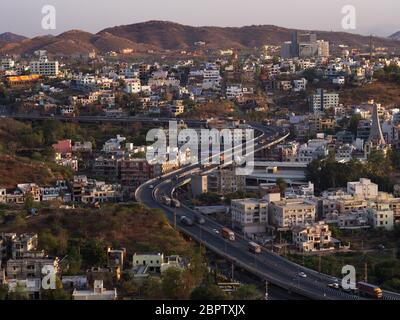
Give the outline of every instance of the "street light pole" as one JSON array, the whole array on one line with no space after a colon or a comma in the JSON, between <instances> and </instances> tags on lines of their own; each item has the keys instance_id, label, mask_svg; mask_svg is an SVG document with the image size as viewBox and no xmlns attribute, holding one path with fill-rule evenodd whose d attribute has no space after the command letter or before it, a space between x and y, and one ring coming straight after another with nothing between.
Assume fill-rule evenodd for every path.
<instances>
[{"instance_id":1,"label":"street light pole","mask_svg":"<svg viewBox=\"0 0 400 320\"><path fill-rule=\"evenodd\" d=\"M175 231L177 228L177 224L176 217L177 219L176 214L176 209L174 209L174 227Z\"/></svg>"}]
</instances>

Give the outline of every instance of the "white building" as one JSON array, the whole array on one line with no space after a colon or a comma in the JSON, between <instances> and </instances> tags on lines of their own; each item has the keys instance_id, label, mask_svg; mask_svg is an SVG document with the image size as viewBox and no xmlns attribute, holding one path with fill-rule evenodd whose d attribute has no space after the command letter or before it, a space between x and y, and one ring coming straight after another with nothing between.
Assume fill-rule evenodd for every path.
<instances>
[{"instance_id":1,"label":"white building","mask_svg":"<svg viewBox=\"0 0 400 320\"><path fill-rule=\"evenodd\" d=\"M260 200L256 199L240 199L236 200L232 200L231 206L232 222L236 227L240 228L243 233L247 234L262 233L266 231L266 227L268 222L268 205L267 201Z\"/></svg>"},{"instance_id":2,"label":"white building","mask_svg":"<svg viewBox=\"0 0 400 320\"><path fill-rule=\"evenodd\" d=\"M278 202L273 202L269 204L269 220L270 224L278 228L283 229L291 228L295 226L310 224L314 223L315 219L316 209L315 205L308 203L303 200L299 199L295 199L291 200L286 199Z\"/></svg>"},{"instance_id":3,"label":"white building","mask_svg":"<svg viewBox=\"0 0 400 320\"><path fill-rule=\"evenodd\" d=\"M371 208L367 208L369 221L373 228L384 228L387 230L393 230L394 224L394 213L392 209L391 211L390 204L386 203L378 203L373 205L372 204Z\"/></svg>"},{"instance_id":4,"label":"white building","mask_svg":"<svg viewBox=\"0 0 400 320\"><path fill-rule=\"evenodd\" d=\"M211 68L203 71L203 82L202 87L204 90L215 89L219 89L220 87L221 78L219 69L215 68Z\"/></svg>"},{"instance_id":5,"label":"white building","mask_svg":"<svg viewBox=\"0 0 400 320\"><path fill-rule=\"evenodd\" d=\"M328 109L335 108L339 106L339 94L335 93L329 93L326 91L318 88L317 92L309 97L309 102L311 111L315 113L327 110Z\"/></svg>"},{"instance_id":6,"label":"white building","mask_svg":"<svg viewBox=\"0 0 400 320\"><path fill-rule=\"evenodd\" d=\"M141 85L140 79L128 79L130 80L125 80L126 82L125 92L126 92L129 94L136 94L140 93L142 88Z\"/></svg>"},{"instance_id":7,"label":"white building","mask_svg":"<svg viewBox=\"0 0 400 320\"><path fill-rule=\"evenodd\" d=\"M307 79L303 78L295 80L293 80L293 90L296 92L305 91L307 86Z\"/></svg>"},{"instance_id":8,"label":"white building","mask_svg":"<svg viewBox=\"0 0 400 320\"><path fill-rule=\"evenodd\" d=\"M297 153L291 156L288 156L288 159L293 162L306 163L310 163L315 160L321 157L323 158L329 155L329 151L327 147L328 143L328 140L320 139L312 139L306 143L301 145L297 151Z\"/></svg>"},{"instance_id":9,"label":"white building","mask_svg":"<svg viewBox=\"0 0 400 320\"><path fill-rule=\"evenodd\" d=\"M160 253L152 254L153 253L147 254L139 254L135 253L132 259L132 263L133 269L140 267L146 267L146 270L151 273L162 273L170 268L183 269L184 265L181 258L177 255L175 255L164 257L164 254Z\"/></svg>"},{"instance_id":10,"label":"white building","mask_svg":"<svg viewBox=\"0 0 400 320\"><path fill-rule=\"evenodd\" d=\"M302 252L309 252L321 250L327 250L334 249L331 237L332 233L329 229L329 226L322 221L311 225L294 227L292 231L292 236L293 242L298 250Z\"/></svg>"},{"instance_id":11,"label":"white building","mask_svg":"<svg viewBox=\"0 0 400 320\"><path fill-rule=\"evenodd\" d=\"M357 148L352 145L347 144L339 146L336 150L335 159L339 162L349 162L353 157L353 153L356 149Z\"/></svg>"},{"instance_id":12,"label":"white building","mask_svg":"<svg viewBox=\"0 0 400 320\"><path fill-rule=\"evenodd\" d=\"M110 290L106 290L103 286L103 281L101 280L95 280L94 283L94 289L92 290L79 290L75 289L73 292L72 297L73 295L73 300L116 300L117 298L117 291L116 289Z\"/></svg>"},{"instance_id":13,"label":"white building","mask_svg":"<svg viewBox=\"0 0 400 320\"><path fill-rule=\"evenodd\" d=\"M5 59L1 59L0 64L0 70L9 70L13 69L15 65L15 61L10 58L3 58Z\"/></svg>"},{"instance_id":14,"label":"white building","mask_svg":"<svg viewBox=\"0 0 400 320\"><path fill-rule=\"evenodd\" d=\"M319 57L328 58L330 54L330 51L329 42L322 40L317 40L318 48L318 55Z\"/></svg>"},{"instance_id":15,"label":"white building","mask_svg":"<svg viewBox=\"0 0 400 320\"><path fill-rule=\"evenodd\" d=\"M242 85L238 84L236 85L230 85L226 87L226 95L227 99L235 99L239 98L243 96L243 92Z\"/></svg>"},{"instance_id":16,"label":"white building","mask_svg":"<svg viewBox=\"0 0 400 320\"><path fill-rule=\"evenodd\" d=\"M351 194L352 195L356 198L367 199L373 199L377 198L378 194L378 185L374 183L371 182L371 180L365 178L361 178L360 181L354 182L348 182L347 187L347 193Z\"/></svg>"},{"instance_id":17,"label":"white building","mask_svg":"<svg viewBox=\"0 0 400 320\"><path fill-rule=\"evenodd\" d=\"M172 103L174 104L169 105L169 111L172 115L176 117L177 116L184 113L185 109L185 107L182 100L176 100Z\"/></svg>"},{"instance_id":18,"label":"white building","mask_svg":"<svg viewBox=\"0 0 400 320\"><path fill-rule=\"evenodd\" d=\"M43 76L58 76L59 72L59 65L58 61L49 61L46 56L42 56L38 61L32 61L30 65L31 69L31 73L36 74Z\"/></svg>"},{"instance_id":19,"label":"white building","mask_svg":"<svg viewBox=\"0 0 400 320\"><path fill-rule=\"evenodd\" d=\"M102 151L107 152L112 152L117 151L121 149L121 143L127 140L126 139L126 138L122 136L118 135L116 136L118 137L110 139L107 141L105 143L103 147Z\"/></svg>"},{"instance_id":20,"label":"white building","mask_svg":"<svg viewBox=\"0 0 400 320\"><path fill-rule=\"evenodd\" d=\"M332 79L332 83L336 85L343 86L345 83L345 77L341 76L337 77L336 77Z\"/></svg>"},{"instance_id":21,"label":"white building","mask_svg":"<svg viewBox=\"0 0 400 320\"><path fill-rule=\"evenodd\" d=\"M134 268L140 266L146 266L148 267L150 272L160 272L161 270L161 264L163 263L164 259L164 255L161 253L151 254L153 253L147 254L140 254L134 253L132 260L132 265Z\"/></svg>"}]
</instances>

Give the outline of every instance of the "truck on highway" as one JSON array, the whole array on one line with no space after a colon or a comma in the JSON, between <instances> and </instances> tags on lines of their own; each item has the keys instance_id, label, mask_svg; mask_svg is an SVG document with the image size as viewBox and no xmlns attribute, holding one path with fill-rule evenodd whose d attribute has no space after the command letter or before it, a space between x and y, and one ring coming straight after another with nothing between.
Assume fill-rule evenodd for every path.
<instances>
[{"instance_id":1,"label":"truck on highway","mask_svg":"<svg viewBox=\"0 0 400 320\"><path fill-rule=\"evenodd\" d=\"M185 216L182 216L180 220L182 224L184 224L188 226L193 226L194 224L193 220Z\"/></svg>"},{"instance_id":2,"label":"truck on highway","mask_svg":"<svg viewBox=\"0 0 400 320\"><path fill-rule=\"evenodd\" d=\"M166 206L171 206L171 200L172 202L171 198L167 197L168 196L163 196L161 199L163 204L168 205Z\"/></svg>"},{"instance_id":3,"label":"truck on highway","mask_svg":"<svg viewBox=\"0 0 400 320\"><path fill-rule=\"evenodd\" d=\"M254 242L249 242L248 247L249 251L255 254L261 254L262 250L261 246Z\"/></svg>"},{"instance_id":4,"label":"truck on highway","mask_svg":"<svg viewBox=\"0 0 400 320\"><path fill-rule=\"evenodd\" d=\"M376 299L381 299L383 295L382 289L375 285L374 285L364 282L358 282L357 284L357 288L360 294L360 295Z\"/></svg>"},{"instance_id":5,"label":"truck on highway","mask_svg":"<svg viewBox=\"0 0 400 320\"><path fill-rule=\"evenodd\" d=\"M205 224L206 221L205 220L201 215L202 214L197 213L196 215L195 213L195 222L201 225Z\"/></svg>"},{"instance_id":6,"label":"truck on highway","mask_svg":"<svg viewBox=\"0 0 400 320\"><path fill-rule=\"evenodd\" d=\"M235 235L233 231L227 228L222 228L221 233L224 238L229 240L231 241L235 241Z\"/></svg>"}]
</instances>

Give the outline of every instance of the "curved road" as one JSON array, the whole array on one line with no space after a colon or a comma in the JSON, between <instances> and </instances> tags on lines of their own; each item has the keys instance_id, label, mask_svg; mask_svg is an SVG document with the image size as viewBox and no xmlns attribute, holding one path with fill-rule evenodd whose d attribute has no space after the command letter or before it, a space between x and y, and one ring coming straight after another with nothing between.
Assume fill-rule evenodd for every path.
<instances>
[{"instance_id":1,"label":"curved road","mask_svg":"<svg viewBox=\"0 0 400 320\"><path fill-rule=\"evenodd\" d=\"M254 255L248 251L248 241L236 234L236 241L228 241L215 231L220 230L223 226L204 216L206 223L202 225L196 224L188 226L179 222L182 215L193 219L196 212L186 207L177 208L173 209L162 204L161 197L165 195L171 197L179 183L190 178L193 173L205 170L198 165L190 165L157 179L149 181L138 188L135 194L137 201L151 208L163 209L172 225L177 221L177 228L214 252L232 262L236 265L282 288L309 298L319 300L325 299L330 300L358 300L363 298L338 290L329 288L328 284L333 282L333 278L298 265L272 252L265 250L260 255ZM258 130L262 129L263 134L255 138L256 143L255 150L271 146L287 138L287 134L280 128L264 128L257 126ZM385 292L384 299L398 299L399 295ZM302 271L308 276L304 278L298 275Z\"/></svg>"}]
</instances>

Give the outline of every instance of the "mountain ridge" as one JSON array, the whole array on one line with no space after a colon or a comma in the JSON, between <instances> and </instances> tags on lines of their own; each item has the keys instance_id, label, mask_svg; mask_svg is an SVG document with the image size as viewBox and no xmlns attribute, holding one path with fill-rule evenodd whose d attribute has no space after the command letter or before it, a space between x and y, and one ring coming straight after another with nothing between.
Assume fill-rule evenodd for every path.
<instances>
[{"instance_id":1,"label":"mountain ridge","mask_svg":"<svg viewBox=\"0 0 400 320\"><path fill-rule=\"evenodd\" d=\"M55 36L40 36L29 39L22 36L13 42L5 41L0 38L0 53L13 54L30 54L39 49L47 50L50 54L84 54L92 51L101 52L114 51L131 48L139 52L144 52L148 50L183 50L193 48L195 42L204 41L209 49L223 49L230 48L241 49L259 47L265 44L278 45L285 41L290 41L292 31L296 30L267 24L238 27L194 26L190 26L168 21L156 20L149 21L106 28L96 33L92 33L75 29L67 31ZM317 37L333 44L344 44L353 47L364 47L369 45L370 37L342 32L309 30L317 33ZM374 37L373 41L375 46L395 48L400 48L400 39L394 39Z\"/></svg>"},{"instance_id":2,"label":"mountain ridge","mask_svg":"<svg viewBox=\"0 0 400 320\"><path fill-rule=\"evenodd\" d=\"M394 33L388 37L389 39L394 40L400 41L400 31Z\"/></svg>"}]
</instances>

